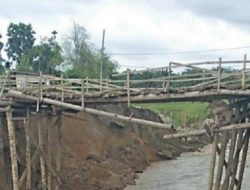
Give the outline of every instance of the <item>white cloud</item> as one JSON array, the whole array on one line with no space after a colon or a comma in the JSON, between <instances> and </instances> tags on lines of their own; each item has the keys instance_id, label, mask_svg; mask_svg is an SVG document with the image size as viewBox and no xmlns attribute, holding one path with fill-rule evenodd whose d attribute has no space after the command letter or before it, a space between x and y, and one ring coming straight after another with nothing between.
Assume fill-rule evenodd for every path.
<instances>
[{"instance_id":1,"label":"white cloud","mask_svg":"<svg viewBox=\"0 0 250 190\"><path fill-rule=\"evenodd\" d=\"M76 0L70 1L62 0L50 1L44 0L35 2L30 0L13 2L5 0L2 3L5 11L0 16L0 32L4 33L9 22L19 22L19 21L31 23L38 35L50 35L51 31L55 29L59 32L60 37L69 32L74 21L85 26L90 35L91 39L99 49L101 43L102 29L106 28L106 48L108 52L126 52L130 53L151 52L168 52L182 50L198 50L224 48L250 45L250 33L241 26L242 23L230 22L222 17L217 16L209 17L205 10L204 14L198 13L196 8L180 5L172 1L165 2L149 1L139 1L123 0L119 1L111 0L82 1ZM152 67L165 65L170 61L181 61L185 62L196 61L211 59L217 59L220 55L227 59L234 58L241 59L246 50L239 50L237 51L232 51L201 54L149 56L113 56L122 65L129 65L141 67ZM6 9L9 5L13 9ZM207 8L202 5L204 10Z\"/></svg>"}]
</instances>

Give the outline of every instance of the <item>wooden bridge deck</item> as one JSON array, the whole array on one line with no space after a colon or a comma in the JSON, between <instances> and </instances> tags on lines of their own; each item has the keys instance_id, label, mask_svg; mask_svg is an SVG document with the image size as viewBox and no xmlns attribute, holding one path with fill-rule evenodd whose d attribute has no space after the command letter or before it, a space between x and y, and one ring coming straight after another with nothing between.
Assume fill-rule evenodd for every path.
<instances>
[{"instance_id":1,"label":"wooden bridge deck","mask_svg":"<svg viewBox=\"0 0 250 190\"><path fill-rule=\"evenodd\" d=\"M208 101L212 99L217 99L244 98L250 96L250 68L247 67L247 63L250 63L245 56L243 61L223 61L219 59L220 61L184 64L176 63L172 62L166 67L150 69L138 72L132 72L129 70L123 73L113 75L111 78L103 80L86 78L78 79L70 79L42 74L16 72L12 72L8 75L0 76L0 84L2 87L0 97L8 97L8 90L16 90L28 95L43 97L59 100L66 102L79 104L83 101L86 103L128 103L129 106L131 102L163 102L186 101ZM166 76L158 78L140 79L132 79L147 71L166 71ZM185 74L181 74L180 71L187 68L192 69L195 73ZM223 69L231 67L229 71Z\"/></svg>"}]
</instances>

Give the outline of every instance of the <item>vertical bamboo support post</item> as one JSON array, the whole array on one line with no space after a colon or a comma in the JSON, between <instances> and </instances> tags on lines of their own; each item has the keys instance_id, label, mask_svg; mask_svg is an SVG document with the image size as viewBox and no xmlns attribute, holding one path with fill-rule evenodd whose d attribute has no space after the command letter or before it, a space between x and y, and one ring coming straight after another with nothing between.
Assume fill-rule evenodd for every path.
<instances>
[{"instance_id":1,"label":"vertical bamboo support post","mask_svg":"<svg viewBox=\"0 0 250 190\"><path fill-rule=\"evenodd\" d=\"M221 150L218 164L217 171L215 186L214 190L219 190L221 185L221 180L223 172L223 167L226 151L228 139L228 132L224 132L223 136L222 137L221 147L220 150Z\"/></svg>"},{"instance_id":2,"label":"vertical bamboo support post","mask_svg":"<svg viewBox=\"0 0 250 190\"><path fill-rule=\"evenodd\" d=\"M110 78L106 77L106 87L109 87L109 79Z\"/></svg>"},{"instance_id":3,"label":"vertical bamboo support post","mask_svg":"<svg viewBox=\"0 0 250 190\"><path fill-rule=\"evenodd\" d=\"M162 87L164 92L166 93L167 91L167 87L166 80L167 80L164 76L163 81ZM166 68L165 72L165 76L168 77L168 69Z\"/></svg>"},{"instance_id":4,"label":"vertical bamboo support post","mask_svg":"<svg viewBox=\"0 0 250 190\"><path fill-rule=\"evenodd\" d=\"M41 155L40 157L40 161L41 175L42 189L45 190L46 188L46 177L45 162L44 158ZM44 150L44 141L43 137L44 137L42 129L41 120L38 123L38 139L39 147L43 152ZM41 117L38 118L41 119Z\"/></svg>"},{"instance_id":5,"label":"vertical bamboo support post","mask_svg":"<svg viewBox=\"0 0 250 190\"><path fill-rule=\"evenodd\" d=\"M48 117L48 122L49 122L47 126L48 128L47 134L48 136L48 161L49 165L52 165L52 138L51 129L52 125L51 127L52 119L50 114ZM48 180L47 182L48 190L52 190L52 176L50 171L48 171Z\"/></svg>"},{"instance_id":6,"label":"vertical bamboo support post","mask_svg":"<svg viewBox=\"0 0 250 190\"><path fill-rule=\"evenodd\" d=\"M37 107L36 111L39 112L40 102L42 99L42 73L40 70L39 84L38 98L37 101Z\"/></svg>"},{"instance_id":7,"label":"vertical bamboo support post","mask_svg":"<svg viewBox=\"0 0 250 190\"><path fill-rule=\"evenodd\" d=\"M245 74L246 66L247 56L245 53L244 58L242 73L241 85L242 89L245 88L245 84L246 72Z\"/></svg>"},{"instance_id":8,"label":"vertical bamboo support post","mask_svg":"<svg viewBox=\"0 0 250 190\"><path fill-rule=\"evenodd\" d=\"M12 114L11 110L10 110L6 112L7 124L9 139L10 147L11 165L12 170L12 174L13 190L19 190L18 178L18 166L17 159L16 142L15 130L14 125L12 119Z\"/></svg>"},{"instance_id":9,"label":"vertical bamboo support post","mask_svg":"<svg viewBox=\"0 0 250 190\"><path fill-rule=\"evenodd\" d=\"M89 92L89 80L87 76L86 79L86 92Z\"/></svg>"},{"instance_id":10,"label":"vertical bamboo support post","mask_svg":"<svg viewBox=\"0 0 250 190\"><path fill-rule=\"evenodd\" d=\"M203 85L202 86L206 83L206 79L205 81L206 76L206 72L203 68L202 72L202 76L204 80L202 81Z\"/></svg>"},{"instance_id":11,"label":"vertical bamboo support post","mask_svg":"<svg viewBox=\"0 0 250 190\"><path fill-rule=\"evenodd\" d=\"M217 89L218 94L220 90L221 76L221 69L222 59L220 56L219 60L218 69L218 76Z\"/></svg>"},{"instance_id":12,"label":"vertical bamboo support post","mask_svg":"<svg viewBox=\"0 0 250 190\"><path fill-rule=\"evenodd\" d=\"M61 101L64 102L64 80L63 82L64 78L63 80L63 74L61 74L61 90L62 88L61 93Z\"/></svg>"},{"instance_id":13,"label":"vertical bamboo support post","mask_svg":"<svg viewBox=\"0 0 250 190\"><path fill-rule=\"evenodd\" d=\"M170 83L171 71L171 67L172 63L170 61L168 71L168 75L169 79L167 81L167 91L166 89L168 96L170 92Z\"/></svg>"},{"instance_id":14,"label":"vertical bamboo support post","mask_svg":"<svg viewBox=\"0 0 250 190\"><path fill-rule=\"evenodd\" d=\"M126 83L128 84L126 84L127 90L127 103L129 108L130 106L130 71L131 70L127 69L127 79Z\"/></svg>"},{"instance_id":15,"label":"vertical bamboo support post","mask_svg":"<svg viewBox=\"0 0 250 190\"><path fill-rule=\"evenodd\" d=\"M235 156L234 161L232 167L231 179L230 184L228 190L233 190L235 185L235 181L237 172L239 159L239 155L241 150L241 145L243 141L243 130L241 129L240 131L239 129L237 142Z\"/></svg>"},{"instance_id":16,"label":"vertical bamboo support post","mask_svg":"<svg viewBox=\"0 0 250 190\"><path fill-rule=\"evenodd\" d=\"M234 119L234 123L239 123L240 114L241 106L237 104L236 104L235 108Z\"/></svg>"},{"instance_id":17,"label":"vertical bamboo support post","mask_svg":"<svg viewBox=\"0 0 250 190\"><path fill-rule=\"evenodd\" d=\"M62 125L62 120L61 109L58 114L60 114L57 117L56 126L57 142L56 160L56 170L58 174L60 173L61 169L61 165L62 149L62 128L61 123ZM57 184L55 190L59 190L59 184Z\"/></svg>"},{"instance_id":18,"label":"vertical bamboo support post","mask_svg":"<svg viewBox=\"0 0 250 190\"><path fill-rule=\"evenodd\" d=\"M210 163L209 175L208 190L212 190L213 189L214 177L215 166L216 160L217 145L218 141L218 135L219 134L215 133L213 139L212 150L211 155L212 153Z\"/></svg>"},{"instance_id":19,"label":"vertical bamboo support post","mask_svg":"<svg viewBox=\"0 0 250 190\"><path fill-rule=\"evenodd\" d=\"M83 110L85 106L85 99L84 101L85 97L85 93L84 84L84 79L82 79L81 88L81 103Z\"/></svg>"},{"instance_id":20,"label":"vertical bamboo support post","mask_svg":"<svg viewBox=\"0 0 250 190\"><path fill-rule=\"evenodd\" d=\"M26 111L27 119L24 119L24 125L26 140L26 166L27 170L26 183L26 188L27 190L31 190L32 189L31 178L31 145L29 133L30 133L30 117L29 108L27 107Z\"/></svg>"},{"instance_id":21,"label":"vertical bamboo support post","mask_svg":"<svg viewBox=\"0 0 250 190\"><path fill-rule=\"evenodd\" d=\"M249 129L245 132L247 133L245 134L247 138L245 140L243 147L242 158L241 160L239 173L237 186L236 190L240 190L242 185L242 183L245 167L247 156L248 149L249 143L250 130Z\"/></svg>"},{"instance_id":22,"label":"vertical bamboo support post","mask_svg":"<svg viewBox=\"0 0 250 190\"><path fill-rule=\"evenodd\" d=\"M221 189L224 190L228 190L228 189L230 178L232 168L231 167L233 163L233 158L235 150L236 140L237 136L237 132L234 128L232 131L232 135L230 143L230 147L228 159L228 167L226 169L225 174L225 178Z\"/></svg>"}]
</instances>

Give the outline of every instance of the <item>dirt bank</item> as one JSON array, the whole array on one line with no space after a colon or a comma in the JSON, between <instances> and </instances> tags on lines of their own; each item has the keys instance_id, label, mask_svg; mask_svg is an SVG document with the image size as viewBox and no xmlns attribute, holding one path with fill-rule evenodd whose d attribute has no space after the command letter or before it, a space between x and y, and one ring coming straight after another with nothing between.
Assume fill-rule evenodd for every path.
<instances>
[{"instance_id":1,"label":"dirt bank","mask_svg":"<svg viewBox=\"0 0 250 190\"><path fill-rule=\"evenodd\" d=\"M63 143L65 148L64 167L63 175L64 185L63 189L74 189L76 190L89 189L93 190L98 189L109 190L114 189L123 189L128 184L132 184L137 176L136 173L141 172L152 162L164 159L170 159L174 158L184 151L197 149L198 145L195 141L184 144L177 140L166 141L162 140L162 135L173 132L167 129L158 129L146 126L134 125L130 123L122 123L105 118L93 116L85 113L78 113L77 117L85 119L80 121L75 119L67 118L63 118ZM129 110L122 105L114 106L96 107L100 109L116 113L127 115L133 115L133 117L146 119L161 122L160 116L148 110L134 109Z\"/></svg>"},{"instance_id":2,"label":"dirt bank","mask_svg":"<svg viewBox=\"0 0 250 190\"><path fill-rule=\"evenodd\" d=\"M61 189L66 190L118 190L122 189L128 184L133 184L137 174L141 172L152 162L167 159L172 159L180 155L182 152L195 150L203 144L200 141L193 139L189 141L182 142L179 140L163 140L163 135L174 132L168 129L162 129L120 122L101 117L94 116L86 113L71 113L71 116L63 116L62 123L62 135L63 155L61 176L63 181L63 185ZM114 105L112 106L98 106L97 109L105 110L111 112L154 121L161 122L160 117L152 111L132 108L129 110L126 106L120 105ZM45 127L50 126L55 130L54 122L56 118L48 118L45 113L43 116L37 115L32 116L31 123L31 127L36 127L38 122ZM22 122L16 122L18 142L25 142L25 138L23 129ZM18 148L18 152L20 163L25 163L25 143L19 143ZM54 145L57 142L52 142L52 150ZM20 164L20 170L25 167ZM40 173L39 169L33 172ZM39 161L35 164L39 165Z\"/></svg>"}]
</instances>

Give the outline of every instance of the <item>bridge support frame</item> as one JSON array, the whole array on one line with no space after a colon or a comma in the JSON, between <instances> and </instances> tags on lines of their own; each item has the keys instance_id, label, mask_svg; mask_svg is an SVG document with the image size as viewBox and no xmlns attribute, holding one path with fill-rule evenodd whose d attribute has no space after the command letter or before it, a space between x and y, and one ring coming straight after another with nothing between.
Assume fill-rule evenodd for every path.
<instances>
[{"instance_id":1,"label":"bridge support frame","mask_svg":"<svg viewBox=\"0 0 250 190\"><path fill-rule=\"evenodd\" d=\"M62 112L61 110L54 113L55 118L53 122L53 117L49 112L49 115L47 114L38 113L36 118L39 119L37 122L30 122L34 118L30 117L30 111L27 107L26 117L13 117L12 109L9 106L5 111L6 118L8 131L8 136L10 148L11 166L11 170L12 178L10 187L8 189L18 190L23 189L31 190L32 189L50 189L54 189L59 190L62 183L60 177L61 165L62 129ZM19 128L24 131L25 137L24 136L26 146L26 150L24 159L21 159L18 155L19 149L17 145L19 140L16 137L16 128ZM49 122L42 126L41 121L43 116L49 116ZM56 148L54 155L51 148L52 143L52 139L57 144L55 150ZM23 129L19 126L15 126L15 121L19 121L19 124L23 125ZM30 127L31 123L33 124L38 123L37 127ZM19 167L21 162L24 167ZM2 115L1 119L5 118ZM53 135L57 137L55 139ZM36 172L40 171L40 174ZM36 170L34 173L32 172Z\"/></svg>"},{"instance_id":2,"label":"bridge support frame","mask_svg":"<svg viewBox=\"0 0 250 190\"><path fill-rule=\"evenodd\" d=\"M241 129L237 130L233 129L231 132L225 131L219 137L219 133L215 133L212 138L213 142L212 151L212 155L210 165L210 170L209 179L208 190L232 190L235 188L238 190L242 189L241 188L248 149L250 133L250 129ZM230 141L230 146L229 153L227 153L226 148ZM230 133L232 135L229 142L229 137ZM216 160L218 160L218 164L216 164ZM214 174L216 170L216 175ZM220 141L217 139L220 138ZM240 162L240 167L239 165Z\"/></svg>"}]
</instances>

